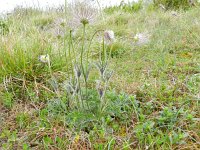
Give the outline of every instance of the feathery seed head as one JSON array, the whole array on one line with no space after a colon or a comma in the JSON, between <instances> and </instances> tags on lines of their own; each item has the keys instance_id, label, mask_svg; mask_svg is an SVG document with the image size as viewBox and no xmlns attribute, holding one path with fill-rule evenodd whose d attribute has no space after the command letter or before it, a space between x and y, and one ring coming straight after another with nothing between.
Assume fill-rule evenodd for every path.
<instances>
[{"instance_id":1,"label":"feathery seed head","mask_svg":"<svg viewBox=\"0 0 200 150\"><path fill-rule=\"evenodd\" d=\"M48 54L44 55L40 55L39 57L39 61L43 63L49 63L50 62L50 58Z\"/></svg>"},{"instance_id":2,"label":"feathery seed head","mask_svg":"<svg viewBox=\"0 0 200 150\"><path fill-rule=\"evenodd\" d=\"M69 20L69 26L73 27L71 28L76 28L82 24L82 25L86 25L89 24L94 23L95 19L96 20L98 13L97 9L93 6L91 4L89 1L90 0L85 0L81 2L76 0L71 6L70 8L71 20Z\"/></svg>"},{"instance_id":3,"label":"feathery seed head","mask_svg":"<svg viewBox=\"0 0 200 150\"><path fill-rule=\"evenodd\" d=\"M133 38L136 45L141 46L147 44L150 40L150 35L147 33L139 33L135 35L134 38Z\"/></svg>"},{"instance_id":4,"label":"feathery seed head","mask_svg":"<svg viewBox=\"0 0 200 150\"><path fill-rule=\"evenodd\" d=\"M106 30L104 33L104 39L106 44L112 44L115 40L115 36L114 31L110 30Z\"/></svg>"}]
</instances>

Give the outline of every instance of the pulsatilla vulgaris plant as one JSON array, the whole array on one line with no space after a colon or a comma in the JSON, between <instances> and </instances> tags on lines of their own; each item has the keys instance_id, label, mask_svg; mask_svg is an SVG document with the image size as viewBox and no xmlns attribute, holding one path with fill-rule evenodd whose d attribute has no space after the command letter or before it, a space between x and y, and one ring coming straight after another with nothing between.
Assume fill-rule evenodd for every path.
<instances>
[{"instance_id":1,"label":"pulsatilla vulgaris plant","mask_svg":"<svg viewBox=\"0 0 200 150\"><path fill-rule=\"evenodd\" d=\"M99 104L98 107L100 111L103 110L103 104L106 104L105 99L105 95L109 81L112 75L112 71L108 70L109 56L106 52L104 41L107 40L111 40L110 37L113 38L113 31L111 36L106 33L102 33L102 31L96 31L90 40L86 40L86 27L90 25L97 16L97 11L93 8L89 8L89 5L84 2L81 3L79 2L72 6L72 23L68 24L75 24L79 26L83 29L82 32L80 51L75 50L74 45L75 45L72 37L72 33L73 29L70 30L69 45L68 54L70 58L70 62L69 63L72 73L69 80L65 81L64 86L68 94L70 108L76 108L86 110L90 110L92 106L89 100L90 95L88 91L92 89L89 86L89 81L90 83L89 76L90 72L94 69L94 66L96 66L99 73L99 79L96 83L97 92L99 96L99 100L94 104ZM103 42L101 44L101 49L99 52L99 59L96 64L91 57L91 45L97 33L101 33L104 38Z\"/></svg>"}]
</instances>

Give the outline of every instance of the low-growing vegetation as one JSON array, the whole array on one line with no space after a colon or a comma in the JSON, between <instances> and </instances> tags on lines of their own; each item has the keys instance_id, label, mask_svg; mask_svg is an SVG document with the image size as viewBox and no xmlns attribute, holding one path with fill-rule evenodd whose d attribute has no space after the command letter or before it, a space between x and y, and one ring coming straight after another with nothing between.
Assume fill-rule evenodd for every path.
<instances>
[{"instance_id":1,"label":"low-growing vegetation","mask_svg":"<svg viewBox=\"0 0 200 150\"><path fill-rule=\"evenodd\" d=\"M200 23L199 6L190 7L186 10L176 7L177 10L164 10L157 7L159 5L152 3L144 3L140 1L136 3L106 8L100 12L97 8L88 4L80 3L66 7L65 11L43 11L32 9L16 9L5 18L0 20L0 103L0 149L9 150L50 149L54 150L75 149L122 149L126 150L133 149L189 149L194 150L200 149L200 111L199 107L200 91Z\"/></svg>"}]
</instances>

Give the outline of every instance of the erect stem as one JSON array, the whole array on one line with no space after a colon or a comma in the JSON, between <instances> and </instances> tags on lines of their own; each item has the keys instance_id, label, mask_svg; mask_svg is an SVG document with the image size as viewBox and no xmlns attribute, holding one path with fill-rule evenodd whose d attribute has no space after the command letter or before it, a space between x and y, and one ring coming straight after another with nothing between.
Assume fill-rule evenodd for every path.
<instances>
[{"instance_id":1,"label":"erect stem","mask_svg":"<svg viewBox=\"0 0 200 150\"><path fill-rule=\"evenodd\" d=\"M95 36L98 32L102 31L104 30L98 30L92 35L92 39L91 37L90 41L87 52L87 63L88 65L89 55L89 54L91 47L92 42Z\"/></svg>"},{"instance_id":2,"label":"erect stem","mask_svg":"<svg viewBox=\"0 0 200 150\"><path fill-rule=\"evenodd\" d=\"M75 56L75 51L74 47L72 33L72 29L70 32L70 42L73 54L73 58L75 59L75 65L77 63L76 54Z\"/></svg>"},{"instance_id":3,"label":"erect stem","mask_svg":"<svg viewBox=\"0 0 200 150\"><path fill-rule=\"evenodd\" d=\"M65 6L64 10L65 16L65 24L67 21L67 0L65 0ZM66 48L65 52L64 56L65 54L65 57L67 65L67 71L69 72L68 64L67 53L67 48ZM67 47L66 44L66 39L65 38L66 32L65 30L64 37L64 47Z\"/></svg>"},{"instance_id":4,"label":"erect stem","mask_svg":"<svg viewBox=\"0 0 200 150\"><path fill-rule=\"evenodd\" d=\"M85 29L86 25L84 23L83 26L83 39L81 53L81 68L83 72L84 78L86 78L85 75L85 73L83 63L83 56L85 45Z\"/></svg>"},{"instance_id":5,"label":"erect stem","mask_svg":"<svg viewBox=\"0 0 200 150\"><path fill-rule=\"evenodd\" d=\"M74 75L74 71L73 58L71 56L71 48L74 54L73 47L72 36L72 32L70 29L70 37L68 45L69 43L69 51L68 52L69 58L71 62L70 61L71 65L72 75Z\"/></svg>"},{"instance_id":6,"label":"erect stem","mask_svg":"<svg viewBox=\"0 0 200 150\"><path fill-rule=\"evenodd\" d=\"M86 76L83 64L83 55L85 47L85 32L86 24L83 23L83 39L81 53L81 68L82 70L85 83L88 82L86 80ZM84 109L83 96L81 99L83 107ZM87 87L86 86L86 88L87 88ZM80 90L81 90L81 89L80 88Z\"/></svg>"}]
</instances>

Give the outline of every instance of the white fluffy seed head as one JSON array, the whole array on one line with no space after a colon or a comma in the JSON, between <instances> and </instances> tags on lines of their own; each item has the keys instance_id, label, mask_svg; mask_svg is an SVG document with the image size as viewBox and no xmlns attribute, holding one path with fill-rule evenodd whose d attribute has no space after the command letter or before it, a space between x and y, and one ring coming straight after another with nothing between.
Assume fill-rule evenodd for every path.
<instances>
[{"instance_id":1,"label":"white fluffy seed head","mask_svg":"<svg viewBox=\"0 0 200 150\"><path fill-rule=\"evenodd\" d=\"M50 58L48 54L44 55L40 55L39 57L39 61L43 63L49 63L50 62Z\"/></svg>"},{"instance_id":2,"label":"white fluffy seed head","mask_svg":"<svg viewBox=\"0 0 200 150\"><path fill-rule=\"evenodd\" d=\"M78 1L76 0L70 5L70 13L69 11L71 18L70 20L69 18L68 26L69 24L70 28L75 29L82 24L84 25L89 24L90 24L94 23L98 15L98 11L97 8L94 7L89 0Z\"/></svg>"},{"instance_id":3,"label":"white fluffy seed head","mask_svg":"<svg viewBox=\"0 0 200 150\"><path fill-rule=\"evenodd\" d=\"M106 30L104 33L104 39L106 44L110 44L114 42L115 40L115 36L114 31L110 30Z\"/></svg>"},{"instance_id":4,"label":"white fluffy seed head","mask_svg":"<svg viewBox=\"0 0 200 150\"><path fill-rule=\"evenodd\" d=\"M147 33L139 33L135 35L134 38L133 38L136 45L141 46L146 44L149 43L150 39L150 35Z\"/></svg>"}]
</instances>

